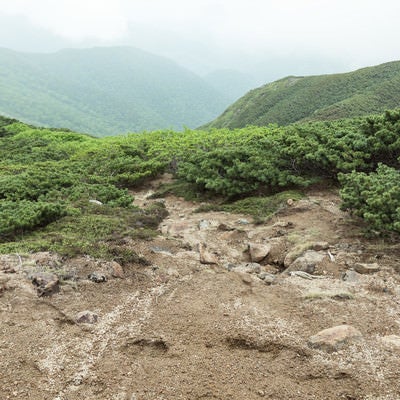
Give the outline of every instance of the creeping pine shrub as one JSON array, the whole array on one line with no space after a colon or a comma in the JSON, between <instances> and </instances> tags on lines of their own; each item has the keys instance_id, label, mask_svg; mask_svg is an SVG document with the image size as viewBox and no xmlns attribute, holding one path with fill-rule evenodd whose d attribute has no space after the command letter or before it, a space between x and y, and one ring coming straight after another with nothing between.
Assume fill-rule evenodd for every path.
<instances>
[{"instance_id":1,"label":"creeping pine shrub","mask_svg":"<svg viewBox=\"0 0 400 400\"><path fill-rule=\"evenodd\" d=\"M128 207L132 205L133 197L129 194L127 189L120 189L110 184L95 184L79 183L72 187L60 191L65 197L74 202L87 203L91 199L97 200L112 207Z\"/></svg>"},{"instance_id":2,"label":"creeping pine shrub","mask_svg":"<svg viewBox=\"0 0 400 400\"><path fill-rule=\"evenodd\" d=\"M0 203L0 239L19 233L32 230L36 228L47 224L58 219L66 214L66 210L61 204L57 203L35 202L24 200L17 202L2 200Z\"/></svg>"},{"instance_id":3,"label":"creeping pine shrub","mask_svg":"<svg viewBox=\"0 0 400 400\"><path fill-rule=\"evenodd\" d=\"M361 172L353 172L349 174L339 174L339 180L342 186L340 193L343 201L342 206L343 209L349 209L356 215L361 217L369 223L370 230L383 231L394 231L400 233L400 171L396 169L380 163L376 171L368 174Z\"/></svg>"}]
</instances>

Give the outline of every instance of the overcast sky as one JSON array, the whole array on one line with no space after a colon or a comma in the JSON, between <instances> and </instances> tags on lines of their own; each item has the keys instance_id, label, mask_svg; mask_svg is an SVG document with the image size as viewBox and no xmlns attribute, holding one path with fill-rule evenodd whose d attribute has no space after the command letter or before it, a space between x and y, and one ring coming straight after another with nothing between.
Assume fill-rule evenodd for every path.
<instances>
[{"instance_id":1,"label":"overcast sky","mask_svg":"<svg viewBox=\"0 0 400 400\"><path fill-rule=\"evenodd\" d=\"M266 77L281 77L288 74L306 74L340 72L400 59L400 1L395 0L216 0L43 0L0 0L0 46L26 51L52 51L66 47L81 47L97 45L130 45L170 57L199 73L204 73L217 68L229 68L255 73L265 72Z\"/></svg>"}]
</instances>

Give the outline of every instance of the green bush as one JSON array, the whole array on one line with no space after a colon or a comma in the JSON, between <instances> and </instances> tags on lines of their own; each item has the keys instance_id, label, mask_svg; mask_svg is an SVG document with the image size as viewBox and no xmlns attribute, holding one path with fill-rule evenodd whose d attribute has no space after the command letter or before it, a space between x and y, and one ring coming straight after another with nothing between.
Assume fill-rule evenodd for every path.
<instances>
[{"instance_id":1,"label":"green bush","mask_svg":"<svg viewBox=\"0 0 400 400\"><path fill-rule=\"evenodd\" d=\"M400 174L399 170L380 164L375 172L369 173L357 172L353 172L349 174L340 174L339 179L341 186L342 208L351 210L354 214L363 218L369 225L369 230L374 230L379 232L386 231L394 231L400 233Z\"/></svg>"},{"instance_id":2,"label":"green bush","mask_svg":"<svg viewBox=\"0 0 400 400\"><path fill-rule=\"evenodd\" d=\"M357 119L310 123L288 126L248 127L243 129L175 132L168 130L99 139L67 131L35 128L7 118L0 118L0 195L2 222L2 240L8 240L14 235L36 229L56 220L65 221L65 212L72 218L111 213L121 209L132 212L132 198L127 189L145 184L146 180L165 172L172 172L179 180L178 184L163 188L165 193L169 191L186 195L193 199L215 196L227 202L242 199L236 206L253 209L255 216L265 217L264 211L255 211L263 202L259 199L245 201L244 197L273 194L290 189L304 187L320 180L332 180L343 185L342 194L344 206L367 220L374 229L398 230L397 199L393 187L398 188L397 170L400 166L400 111L390 111L383 115ZM138 213L146 228L154 229L160 218L151 219L149 212ZM104 203L101 210L89 204L90 198ZM153 211L156 216L165 213L159 209ZM388 165L379 167L380 162Z\"/></svg>"},{"instance_id":3,"label":"green bush","mask_svg":"<svg viewBox=\"0 0 400 400\"><path fill-rule=\"evenodd\" d=\"M60 218L66 214L66 209L62 204L41 202L32 202L27 200L15 201L4 201L0 201L0 239L2 239L29 231L46 225Z\"/></svg>"}]
</instances>

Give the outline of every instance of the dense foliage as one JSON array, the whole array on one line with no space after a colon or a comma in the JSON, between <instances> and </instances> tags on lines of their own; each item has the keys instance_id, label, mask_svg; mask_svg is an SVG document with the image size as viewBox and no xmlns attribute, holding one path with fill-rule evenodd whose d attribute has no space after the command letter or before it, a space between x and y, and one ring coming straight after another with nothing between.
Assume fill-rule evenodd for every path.
<instances>
[{"instance_id":1,"label":"dense foliage","mask_svg":"<svg viewBox=\"0 0 400 400\"><path fill-rule=\"evenodd\" d=\"M87 132L97 136L112 135L123 133L169 127L180 129L184 126L196 127L216 117L230 102L209 84L198 76L169 60L129 47L64 50L53 54L36 54L20 53L5 49L0 49L0 86L1 90L0 103L0 113L12 116L37 125L68 128L81 132Z\"/></svg>"},{"instance_id":2,"label":"dense foliage","mask_svg":"<svg viewBox=\"0 0 400 400\"><path fill-rule=\"evenodd\" d=\"M386 231L394 231L400 233L400 174L399 170L380 164L375 172L369 174L354 172L350 174L340 176L340 180L343 186L341 193L343 201L342 207L345 209L349 208L357 215L365 219L370 225L370 227L379 232Z\"/></svg>"},{"instance_id":3,"label":"dense foliage","mask_svg":"<svg viewBox=\"0 0 400 400\"><path fill-rule=\"evenodd\" d=\"M139 237L144 238L154 236L154 229L165 215L165 209L160 205L159 210L140 210L132 205L133 199L125 185L132 182L140 182L142 178L158 174L157 164L150 164L140 157L144 154L140 146L145 146L145 141L141 141L140 145L134 146L136 136L132 136L132 145L128 147L124 144L124 139L101 141L92 137L65 131L35 128L7 118L0 118L0 243L0 252L53 250L67 255L88 254L124 261L138 258L133 251L113 244L124 237ZM140 166L137 162L139 157L142 161Z\"/></svg>"},{"instance_id":4,"label":"dense foliage","mask_svg":"<svg viewBox=\"0 0 400 400\"><path fill-rule=\"evenodd\" d=\"M264 126L274 122L283 125L301 121L328 120L353 117L383 112L384 110L398 107L400 103L400 62L393 62L362 69L351 73L303 77L288 77L266 85L251 91L232 105L219 117L203 127L212 128L239 128L251 125Z\"/></svg>"},{"instance_id":5,"label":"dense foliage","mask_svg":"<svg viewBox=\"0 0 400 400\"><path fill-rule=\"evenodd\" d=\"M162 208L155 210L140 210L132 206L132 198L128 190L164 172L172 172L178 180L178 190L212 196L217 196L228 202L235 201L231 206L224 204L220 210L249 210L260 221L271 211L264 213L273 199L283 199L285 195L263 202L262 197L290 189L300 188L322 180L340 183L344 207L365 219L372 230L400 232L400 180L399 176L400 138L400 111L392 111L380 116L356 119L310 123L285 127L249 127L244 129L176 132L168 130L99 139L85 135L52 129L38 129L8 118L0 118L0 243L0 251L52 249L67 254L81 252L112 257L110 242L127 237L149 237L165 213Z\"/></svg>"}]
</instances>

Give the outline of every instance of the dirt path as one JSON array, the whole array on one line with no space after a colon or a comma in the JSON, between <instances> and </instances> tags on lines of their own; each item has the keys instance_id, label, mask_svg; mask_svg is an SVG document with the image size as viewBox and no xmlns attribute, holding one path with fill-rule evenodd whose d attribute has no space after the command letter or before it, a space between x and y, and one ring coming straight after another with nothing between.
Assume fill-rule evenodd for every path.
<instances>
[{"instance_id":1,"label":"dirt path","mask_svg":"<svg viewBox=\"0 0 400 400\"><path fill-rule=\"evenodd\" d=\"M0 398L66 400L89 399L189 399L396 399L400 398L399 374L400 358L400 304L399 277L395 270L400 258L396 249L363 240L357 234L357 228L338 207L339 200L336 194L328 191L312 191L307 198L289 205L265 225L252 225L250 217L219 212L193 213L197 205L174 197L166 197L165 203L170 214L160 226L160 235L152 241L135 241L131 246L152 264L125 269L125 279L111 279L101 284L85 279L97 264L85 258L67 261L80 277L77 287L64 286L61 292L49 298L39 298L20 267L15 274L0 273L0 283L5 288L0 295ZM322 330L344 324L356 327L361 336L333 352L309 346L309 338ZM99 316L96 324L79 324L75 322L77 313L88 309ZM32 259L11 257L0 259L0 268L29 265ZM379 271L369 274L358 274L351 270L359 262L369 265L378 263ZM150 202L147 190L135 193L137 205ZM319 261L314 263L297 261L306 254L316 256Z\"/></svg>"}]
</instances>

